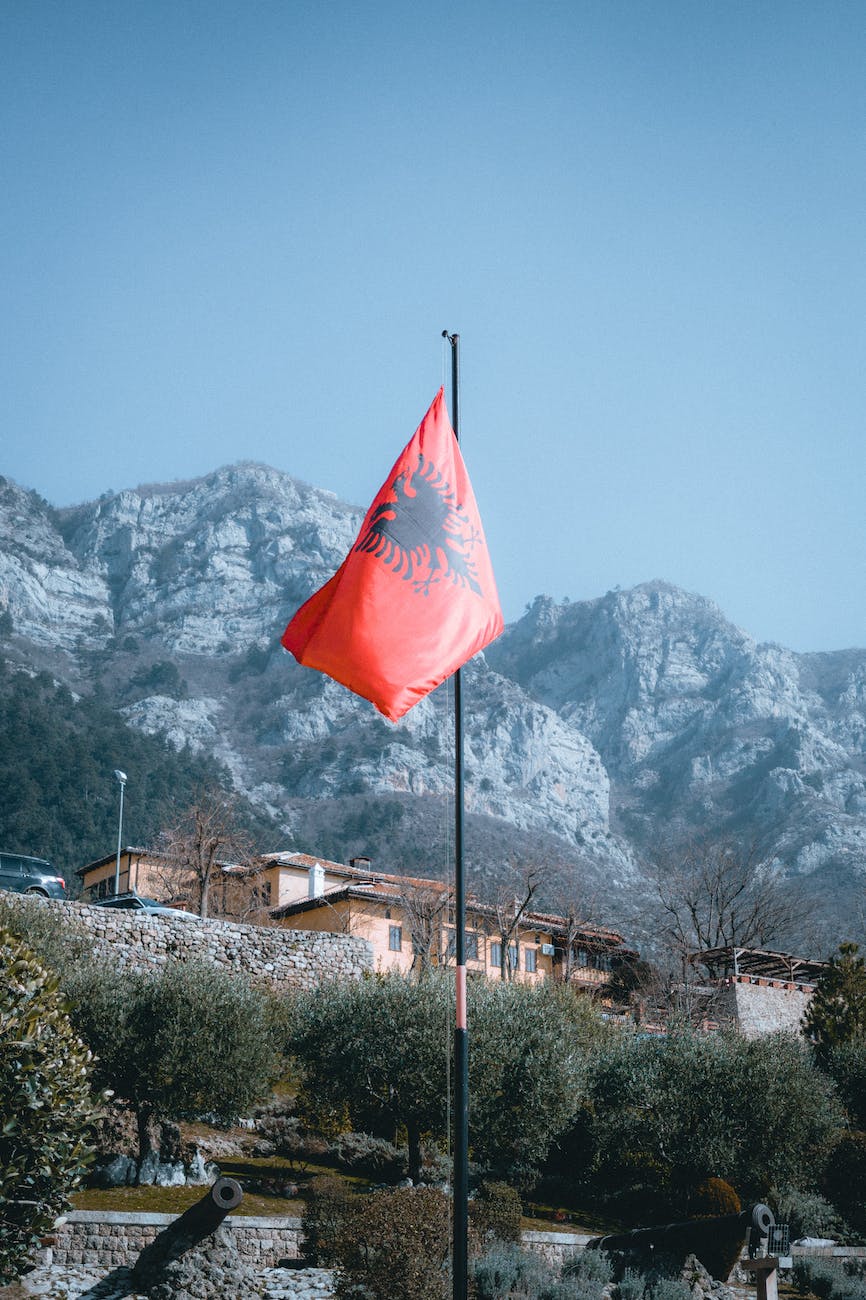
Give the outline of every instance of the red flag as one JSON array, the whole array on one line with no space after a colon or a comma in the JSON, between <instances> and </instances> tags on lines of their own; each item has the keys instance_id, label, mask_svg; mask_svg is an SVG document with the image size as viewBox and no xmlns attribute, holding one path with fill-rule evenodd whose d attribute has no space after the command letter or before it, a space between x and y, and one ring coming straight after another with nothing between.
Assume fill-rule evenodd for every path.
<instances>
[{"instance_id":1,"label":"red flag","mask_svg":"<svg viewBox=\"0 0 866 1300\"><path fill-rule=\"evenodd\" d=\"M335 575L300 608L287 627L281 642L300 663L322 671L370 701L388 718L396 720L502 632L503 620L491 566L472 489L445 406L442 388L368 510L356 542Z\"/></svg>"}]
</instances>

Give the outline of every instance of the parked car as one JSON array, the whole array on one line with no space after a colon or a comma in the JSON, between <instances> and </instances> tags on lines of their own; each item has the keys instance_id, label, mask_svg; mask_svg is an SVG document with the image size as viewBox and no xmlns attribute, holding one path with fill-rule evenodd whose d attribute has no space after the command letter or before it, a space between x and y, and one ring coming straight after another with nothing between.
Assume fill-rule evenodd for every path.
<instances>
[{"instance_id":1,"label":"parked car","mask_svg":"<svg viewBox=\"0 0 866 1300\"><path fill-rule=\"evenodd\" d=\"M114 909L136 911L152 914L198 920L202 919L195 914L182 909L176 908L131 891L96 901L93 905L99 907Z\"/></svg>"},{"instance_id":2,"label":"parked car","mask_svg":"<svg viewBox=\"0 0 866 1300\"><path fill-rule=\"evenodd\" d=\"M67 899L67 894L65 881L48 861L43 859L24 855L0 852L0 888L16 892L57 899Z\"/></svg>"}]
</instances>

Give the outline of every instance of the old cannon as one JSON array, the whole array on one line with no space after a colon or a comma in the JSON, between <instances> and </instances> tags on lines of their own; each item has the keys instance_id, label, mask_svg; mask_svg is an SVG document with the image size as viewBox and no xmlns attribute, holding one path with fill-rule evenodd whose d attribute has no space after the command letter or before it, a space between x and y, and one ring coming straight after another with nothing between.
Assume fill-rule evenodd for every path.
<instances>
[{"instance_id":1,"label":"old cannon","mask_svg":"<svg viewBox=\"0 0 866 1300\"><path fill-rule=\"evenodd\" d=\"M230 1177L219 1177L202 1198L166 1227L153 1242L142 1251L133 1268L133 1277L151 1279L162 1271L166 1265L178 1259L215 1232L228 1214L239 1206L243 1198L242 1186Z\"/></svg>"},{"instance_id":2,"label":"old cannon","mask_svg":"<svg viewBox=\"0 0 866 1300\"><path fill-rule=\"evenodd\" d=\"M768 1236L775 1223L774 1215L767 1205L759 1203L740 1213L711 1217L698 1218L596 1238L587 1243L587 1249L599 1249L615 1258L621 1258L624 1266L633 1259L644 1264L663 1258L680 1263L690 1254L695 1255L714 1278L725 1280L747 1243L750 1256L758 1253L760 1241Z\"/></svg>"}]
</instances>

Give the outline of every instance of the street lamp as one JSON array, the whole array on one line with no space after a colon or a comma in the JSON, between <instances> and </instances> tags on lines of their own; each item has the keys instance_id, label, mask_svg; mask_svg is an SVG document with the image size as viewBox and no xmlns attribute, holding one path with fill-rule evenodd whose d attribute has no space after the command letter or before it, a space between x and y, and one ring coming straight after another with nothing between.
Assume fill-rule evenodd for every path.
<instances>
[{"instance_id":1,"label":"street lamp","mask_svg":"<svg viewBox=\"0 0 866 1300\"><path fill-rule=\"evenodd\" d=\"M116 897L119 892L120 864L123 818L123 811L124 791L127 780L127 774L119 769L114 769L114 776L120 784L120 791L119 819L114 891Z\"/></svg>"}]
</instances>

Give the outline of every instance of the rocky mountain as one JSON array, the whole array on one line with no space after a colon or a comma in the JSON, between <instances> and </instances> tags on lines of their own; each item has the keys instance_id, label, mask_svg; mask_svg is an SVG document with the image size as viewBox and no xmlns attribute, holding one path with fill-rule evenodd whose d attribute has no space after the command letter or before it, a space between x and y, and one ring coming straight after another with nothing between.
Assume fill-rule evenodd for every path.
<instances>
[{"instance_id":1,"label":"rocky mountain","mask_svg":"<svg viewBox=\"0 0 866 1300\"><path fill-rule=\"evenodd\" d=\"M282 826L287 843L343 859L366 850L391 867L443 873L447 870L451 788L450 691L443 687L395 726L330 680L296 665L278 646L279 635L293 612L338 566L359 528L361 511L262 465L239 464L194 481L143 487L60 511L10 481L0 480L0 605L4 656L11 666L46 669L77 693L100 691L134 727L221 760L239 789ZM810 879L815 894L854 898L866 871L866 651L803 655L755 642L703 598L656 581L589 601L557 604L542 595L466 672L468 849L479 886L492 889L523 863L544 862L547 899L603 893L614 913L642 890L642 860L673 833L733 834L758 845L783 873Z\"/></svg>"}]
</instances>

